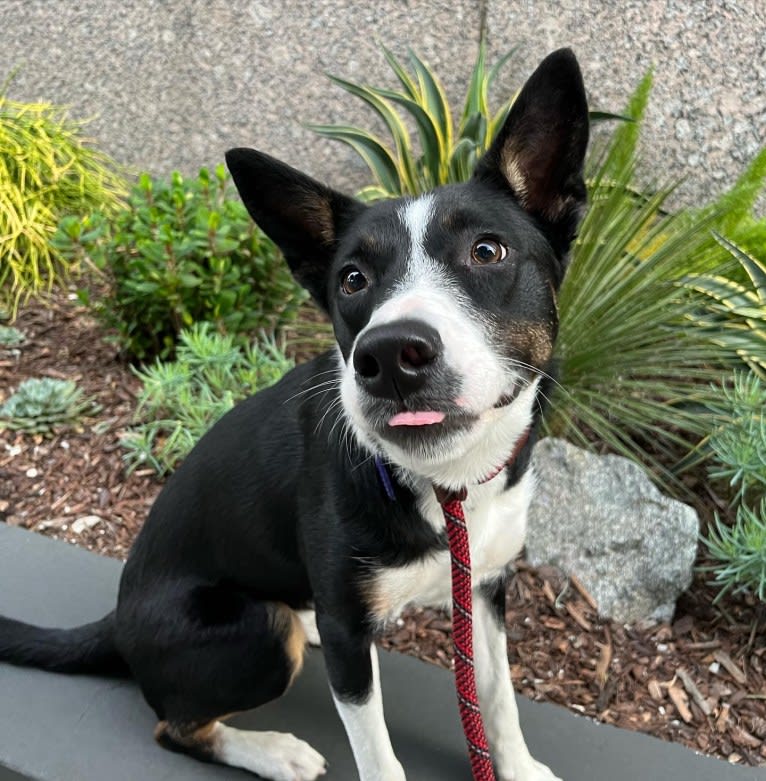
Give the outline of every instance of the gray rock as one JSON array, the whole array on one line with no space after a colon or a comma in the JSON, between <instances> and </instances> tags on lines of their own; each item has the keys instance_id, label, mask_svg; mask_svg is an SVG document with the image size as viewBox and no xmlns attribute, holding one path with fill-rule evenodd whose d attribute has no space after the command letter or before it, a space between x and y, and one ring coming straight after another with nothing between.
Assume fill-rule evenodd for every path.
<instances>
[{"instance_id":1,"label":"gray rock","mask_svg":"<svg viewBox=\"0 0 766 781\"><path fill-rule=\"evenodd\" d=\"M532 565L550 564L578 577L597 602L601 615L626 623L644 619L663 621L671 619L680 593L690 585L696 552L699 526L697 514L691 507L661 494L640 467L625 458L611 455L597 456L559 439L547 438L537 444L533 460L538 486L530 508L527 542L527 558Z\"/></svg>"}]
</instances>

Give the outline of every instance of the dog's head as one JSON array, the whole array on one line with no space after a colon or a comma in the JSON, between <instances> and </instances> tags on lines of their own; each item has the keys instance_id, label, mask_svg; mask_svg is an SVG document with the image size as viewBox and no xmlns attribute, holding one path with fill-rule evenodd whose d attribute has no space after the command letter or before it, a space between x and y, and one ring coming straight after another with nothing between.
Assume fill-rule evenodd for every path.
<instances>
[{"instance_id":1,"label":"dog's head","mask_svg":"<svg viewBox=\"0 0 766 781\"><path fill-rule=\"evenodd\" d=\"M588 135L588 114L583 82L576 59L568 49L547 56L520 92L501 131L467 183L442 187L424 195L364 205L330 189L273 158L253 150L235 149L227 153L227 162L241 196L254 220L282 249L294 275L331 316L340 350L342 408L360 442L404 467L451 488L480 479L507 457L514 443L530 423L539 377L550 361L557 328L556 294L586 198L582 170Z\"/></svg>"}]
</instances>

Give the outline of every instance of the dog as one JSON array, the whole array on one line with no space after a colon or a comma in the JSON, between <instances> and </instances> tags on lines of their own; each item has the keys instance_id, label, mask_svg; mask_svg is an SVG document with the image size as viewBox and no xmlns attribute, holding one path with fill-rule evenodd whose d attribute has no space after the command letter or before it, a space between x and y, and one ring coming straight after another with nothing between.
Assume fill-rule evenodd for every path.
<instances>
[{"instance_id":1,"label":"dog","mask_svg":"<svg viewBox=\"0 0 766 781\"><path fill-rule=\"evenodd\" d=\"M545 58L520 92L496 138L467 182L438 188L427 194L363 205L260 151L239 148L226 153L229 170L251 217L280 247L293 274L331 319L338 347L288 372L280 381L237 405L204 436L168 481L153 506L124 567L116 610L97 622L69 630L44 629L0 618L0 660L66 673L131 674L159 720L154 736L163 746L207 760L244 768L272 781L313 781L326 773L325 759L308 744L288 734L239 731L223 723L225 716L259 706L283 694L299 672L307 640L322 645L333 698L348 736L361 781L403 781L405 773L390 743L383 712L374 636L407 605L450 606L450 569L444 518L434 491L467 489L465 510L471 543L476 683L492 757L501 781L556 781L555 773L531 757L522 736L508 666L504 617L505 587L511 563L523 547L527 508L535 481L529 465L551 369L558 322L557 295L587 197L582 170L590 126L582 76L574 53L564 48Z\"/></svg>"}]
</instances>

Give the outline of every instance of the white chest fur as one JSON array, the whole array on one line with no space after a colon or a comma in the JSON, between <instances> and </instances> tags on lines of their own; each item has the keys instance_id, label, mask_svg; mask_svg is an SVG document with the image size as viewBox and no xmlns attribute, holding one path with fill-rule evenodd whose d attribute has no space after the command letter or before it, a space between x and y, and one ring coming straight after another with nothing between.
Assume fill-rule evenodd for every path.
<instances>
[{"instance_id":1,"label":"white chest fur","mask_svg":"<svg viewBox=\"0 0 766 781\"><path fill-rule=\"evenodd\" d=\"M520 551L524 543L527 511L534 482L534 476L529 469L521 480L508 491L503 491L504 476L499 476L485 485L471 487L464 508L468 529L474 585L499 574ZM395 619L407 605L436 606L449 606L451 599L450 557L448 551L441 551L415 563L383 570L374 577L368 591L371 611L381 623ZM443 530L445 524L441 509L433 495L429 494L422 501L421 512L436 529Z\"/></svg>"}]
</instances>

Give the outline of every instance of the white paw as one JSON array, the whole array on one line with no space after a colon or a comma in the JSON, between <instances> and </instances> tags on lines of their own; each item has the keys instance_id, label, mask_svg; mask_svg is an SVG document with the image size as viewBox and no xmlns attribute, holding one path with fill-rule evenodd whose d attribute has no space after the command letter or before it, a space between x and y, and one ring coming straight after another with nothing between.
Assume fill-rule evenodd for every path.
<instances>
[{"instance_id":1,"label":"white paw","mask_svg":"<svg viewBox=\"0 0 766 781\"><path fill-rule=\"evenodd\" d=\"M271 781L314 781L326 773L327 764L325 759L307 743L288 733L243 731L219 724L217 728L218 753L216 757L220 762L245 769Z\"/></svg>"},{"instance_id":2,"label":"white paw","mask_svg":"<svg viewBox=\"0 0 766 781\"><path fill-rule=\"evenodd\" d=\"M297 738L289 733L269 733L269 760L275 764L271 775L265 776L275 781L314 781L326 773L327 763L323 756L304 741Z\"/></svg>"}]
</instances>

